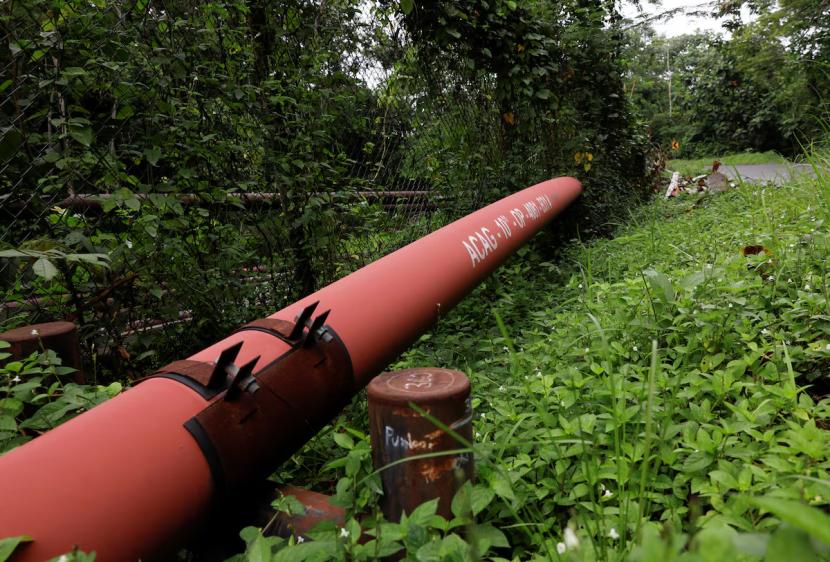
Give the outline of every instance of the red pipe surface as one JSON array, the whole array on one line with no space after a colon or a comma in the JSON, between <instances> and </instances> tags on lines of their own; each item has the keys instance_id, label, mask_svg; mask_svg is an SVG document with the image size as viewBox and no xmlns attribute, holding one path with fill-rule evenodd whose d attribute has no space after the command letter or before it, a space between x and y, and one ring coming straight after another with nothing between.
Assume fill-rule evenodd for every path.
<instances>
[{"instance_id":1,"label":"red pipe surface","mask_svg":"<svg viewBox=\"0 0 830 562\"><path fill-rule=\"evenodd\" d=\"M0 458L0 537L28 535L35 540L21 549L15 560L41 561L75 548L97 552L99 561L146 559L161 556L179 543L202 522L216 494L209 465L195 438L182 426L211 403L189 387L169 378L152 378ZM340 337L350 356L357 389L361 388L544 225L582 193L580 184L575 178L559 178L540 183L479 210L367 266L272 315L291 322L307 304L320 300L319 310L331 309L327 324ZM213 361L232 344L243 341L236 364L243 364L259 356L254 373L288 351L289 345L263 332L243 330L191 356L192 360Z\"/></svg>"}]
</instances>

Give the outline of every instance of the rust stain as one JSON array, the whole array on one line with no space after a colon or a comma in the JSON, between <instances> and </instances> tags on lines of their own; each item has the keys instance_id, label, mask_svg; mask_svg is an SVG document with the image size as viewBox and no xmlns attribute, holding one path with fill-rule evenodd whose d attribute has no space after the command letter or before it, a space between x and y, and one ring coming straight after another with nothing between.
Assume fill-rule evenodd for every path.
<instances>
[{"instance_id":1,"label":"rust stain","mask_svg":"<svg viewBox=\"0 0 830 562\"><path fill-rule=\"evenodd\" d=\"M444 473L454 470L457 465L457 457L453 456L446 457L427 460L421 464L420 473L424 478L427 483L432 483L440 479Z\"/></svg>"},{"instance_id":2,"label":"rust stain","mask_svg":"<svg viewBox=\"0 0 830 562\"><path fill-rule=\"evenodd\" d=\"M434 431L429 433L424 436L426 440L435 440L439 438L444 434L443 430L439 428Z\"/></svg>"},{"instance_id":3,"label":"rust stain","mask_svg":"<svg viewBox=\"0 0 830 562\"><path fill-rule=\"evenodd\" d=\"M402 407L397 407L392 410L392 412L395 416L404 417L416 418L420 418L423 416L421 414L408 406ZM430 408L426 407L421 408L428 414L431 414Z\"/></svg>"}]
</instances>

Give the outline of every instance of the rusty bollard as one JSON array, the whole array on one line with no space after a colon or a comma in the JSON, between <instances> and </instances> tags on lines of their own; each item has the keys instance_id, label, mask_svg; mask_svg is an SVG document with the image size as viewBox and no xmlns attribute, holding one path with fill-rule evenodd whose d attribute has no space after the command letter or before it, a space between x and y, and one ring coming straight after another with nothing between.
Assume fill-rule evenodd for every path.
<instances>
[{"instance_id":1,"label":"rusty bollard","mask_svg":"<svg viewBox=\"0 0 830 562\"><path fill-rule=\"evenodd\" d=\"M474 466L471 453L450 454L402 462L388 468L383 468L391 463L414 456L464 448L465 446L411 407L410 402L438 420L467 440L472 441L470 386L468 378L458 371L436 368L418 368L380 374L368 386L368 404L374 467L379 469L384 493L381 506L387 520L399 522L402 512L410 513L421 503L435 498L439 498L438 513L446 518L451 518L451 500L463 481L473 478Z\"/></svg>"},{"instance_id":2,"label":"rusty bollard","mask_svg":"<svg viewBox=\"0 0 830 562\"><path fill-rule=\"evenodd\" d=\"M72 367L76 370L72 375L76 383L82 384L86 381L83 373L79 341L75 324L71 322L57 321L24 326L0 333L0 339L10 343L11 347L8 351L14 359L19 360L45 348L53 350L61 359L64 366Z\"/></svg>"},{"instance_id":3,"label":"rusty bollard","mask_svg":"<svg viewBox=\"0 0 830 562\"><path fill-rule=\"evenodd\" d=\"M345 524L345 509L332 504L330 496L294 486L286 485L276 488L280 494L286 496L293 496L305 509L305 514L290 515L280 512L274 519L269 534L285 537L292 535L305 537L307 533L313 529L315 525L324 521L329 521L341 527Z\"/></svg>"}]
</instances>

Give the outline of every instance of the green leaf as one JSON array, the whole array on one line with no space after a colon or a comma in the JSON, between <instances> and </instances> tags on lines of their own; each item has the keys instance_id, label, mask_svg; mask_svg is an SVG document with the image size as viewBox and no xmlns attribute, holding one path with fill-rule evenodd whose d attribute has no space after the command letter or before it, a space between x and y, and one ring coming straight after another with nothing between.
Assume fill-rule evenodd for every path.
<instances>
[{"instance_id":1,"label":"green leaf","mask_svg":"<svg viewBox=\"0 0 830 562\"><path fill-rule=\"evenodd\" d=\"M83 262L98 266L107 267L109 266L110 257L107 254L93 253L87 254L67 254L65 257L66 261L73 262Z\"/></svg>"},{"instance_id":2,"label":"green leaf","mask_svg":"<svg viewBox=\"0 0 830 562\"><path fill-rule=\"evenodd\" d=\"M681 288L688 291L692 291L706 279L706 275L704 271L699 271L686 276L681 279L678 283Z\"/></svg>"},{"instance_id":3,"label":"green leaf","mask_svg":"<svg viewBox=\"0 0 830 562\"><path fill-rule=\"evenodd\" d=\"M6 129L0 138L0 162L4 162L13 156L18 150L23 140L22 134L16 129Z\"/></svg>"},{"instance_id":4,"label":"green leaf","mask_svg":"<svg viewBox=\"0 0 830 562\"><path fill-rule=\"evenodd\" d=\"M508 500L515 500L515 496L510 483L507 478L498 473L494 473L490 481L493 491L499 496Z\"/></svg>"},{"instance_id":5,"label":"green leaf","mask_svg":"<svg viewBox=\"0 0 830 562\"><path fill-rule=\"evenodd\" d=\"M400 8L403 13L407 15L413 11L414 7L414 0L400 0Z\"/></svg>"},{"instance_id":6,"label":"green leaf","mask_svg":"<svg viewBox=\"0 0 830 562\"><path fill-rule=\"evenodd\" d=\"M415 508L409 516L409 523L420 526L424 526L428 525L433 516L436 514L438 506L438 498L428 501Z\"/></svg>"},{"instance_id":7,"label":"green leaf","mask_svg":"<svg viewBox=\"0 0 830 562\"><path fill-rule=\"evenodd\" d=\"M345 449L350 450L354 448L354 441L351 436L345 433L334 433L333 436L334 441L342 448Z\"/></svg>"},{"instance_id":8,"label":"green leaf","mask_svg":"<svg viewBox=\"0 0 830 562\"><path fill-rule=\"evenodd\" d=\"M80 67L68 67L63 70L62 74L67 77L76 77L83 76L87 74L86 70Z\"/></svg>"},{"instance_id":9,"label":"green leaf","mask_svg":"<svg viewBox=\"0 0 830 562\"><path fill-rule=\"evenodd\" d=\"M495 496L495 492L490 488L485 486L477 485L472 488L471 506L474 517L482 511L491 503Z\"/></svg>"},{"instance_id":10,"label":"green leaf","mask_svg":"<svg viewBox=\"0 0 830 562\"><path fill-rule=\"evenodd\" d=\"M16 432L18 429L17 424L13 416L7 415L0 415L0 432Z\"/></svg>"},{"instance_id":11,"label":"green leaf","mask_svg":"<svg viewBox=\"0 0 830 562\"><path fill-rule=\"evenodd\" d=\"M0 539L0 562L4 562L8 560L20 544L26 542L31 542L32 538L24 535L22 536L11 537Z\"/></svg>"},{"instance_id":12,"label":"green leaf","mask_svg":"<svg viewBox=\"0 0 830 562\"><path fill-rule=\"evenodd\" d=\"M124 200L124 205L132 211L136 211L140 210L141 206L141 202L135 197L131 197Z\"/></svg>"},{"instance_id":13,"label":"green leaf","mask_svg":"<svg viewBox=\"0 0 830 562\"><path fill-rule=\"evenodd\" d=\"M810 542L810 538L808 534L800 529L784 524L773 533L767 545L766 553L764 557L764 562L807 562L818 561L820 558Z\"/></svg>"},{"instance_id":14,"label":"green leaf","mask_svg":"<svg viewBox=\"0 0 830 562\"><path fill-rule=\"evenodd\" d=\"M0 252L0 258L7 258L28 257L32 257L28 254L17 250L4 250Z\"/></svg>"},{"instance_id":15,"label":"green leaf","mask_svg":"<svg viewBox=\"0 0 830 562\"><path fill-rule=\"evenodd\" d=\"M698 451L699 452L694 452L687 457L683 463L682 468L682 472L698 472L709 466L713 461L713 456L707 453Z\"/></svg>"},{"instance_id":16,"label":"green leaf","mask_svg":"<svg viewBox=\"0 0 830 562\"><path fill-rule=\"evenodd\" d=\"M471 505L471 493L472 485L468 480L458 489L453 498L451 504L451 512L455 517L464 518L470 515L472 510Z\"/></svg>"},{"instance_id":17,"label":"green leaf","mask_svg":"<svg viewBox=\"0 0 830 562\"><path fill-rule=\"evenodd\" d=\"M34 273L38 276L48 281L54 278L58 274L58 270L52 263L52 262L45 258L40 258L34 263L32 268Z\"/></svg>"},{"instance_id":18,"label":"green leaf","mask_svg":"<svg viewBox=\"0 0 830 562\"><path fill-rule=\"evenodd\" d=\"M808 533L825 544L830 545L830 516L819 509L809 506L798 501L771 497L749 498L752 504L771 513L780 519Z\"/></svg>"},{"instance_id":19,"label":"green leaf","mask_svg":"<svg viewBox=\"0 0 830 562\"><path fill-rule=\"evenodd\" d=\"M485 554L489 551L491 547L502 548L506 548L510 546L506 537L502 531L491 525L487 524L483 525L474 526L472 535L478 543L479 554Z\"/></svg>"},{"instance_id":20,"label":"green leaf","mask_svg":"<svg viewBox=\"0 0 830 562\"><path fill-rule=\"evenodd\" d=\"M92 130L88 125L76 124L71 124L69 127L69 135L75 140L84 146L89 147L92 141Z\"/></svg>"},{"instance_id":21,"label":"green leaf","mask_svg":"<svg viewBox=\"0 0 830 562\"><path fill-rule=\"evenodd\" d=\"M733 537L732 541L737 550L741 553L759 557L763 557L766 551L769 540L769 535L764 533L742 533Z\"/></svg>"},{"instance_id":22,"label":"green leaf","mask_svg":"<svg viewBox=\"0 0 830 562\"><path fill-rule=\"evenodd\" d=\"M151 166L156 166L158 162L161 157L161 150L157 145L152 147L144 150L144 154L147 161Z\"/></svg>"},{"instance_id":23,"label":"green leaf","mask_svg":"<svg viewBox=\"0 0 830 562\"><path fill-rule=\"evenodd\" d=\"M665 274L651 269L647 269L643 273L651 286L656 298L666 303L672 303L675 299L675 293L673 288L671 282Z\"/></svg>"},{"instance_id":24,"label":"green leaf","mask_svg":"<svg viewBox=\"0 0 830 562\"><path fill-rule=\"evenodd\" d=\"M134 115L135 111L131 106L127 105L122 107L117 111L115 119L118 120L123 120L127 119L133 115Z\"/></svg>"}]
</instances>

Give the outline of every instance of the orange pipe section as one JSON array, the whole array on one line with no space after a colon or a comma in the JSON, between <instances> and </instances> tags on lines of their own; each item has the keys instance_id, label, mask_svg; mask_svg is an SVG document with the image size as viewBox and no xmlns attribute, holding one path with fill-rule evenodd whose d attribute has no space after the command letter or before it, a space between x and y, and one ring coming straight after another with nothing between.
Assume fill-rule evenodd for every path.
<instances>
[{"instance_id":1,"label":"orange pipe section","mask_svg":"<svg viewBox=\"0 0 830 562\"><path fill-rule=\"evenodd\" d=\"M13 560L40 561L77 548L97 552L99 562L160 558L185 539L205 517L215 495L209 467L196 441L182 425L210 403L184 384L170 379L154 378L140 384L0 458L0 537L28 535L35 541L21 548ZM580 183L574 178L555 178L505 198L447 226L371 264L271 316L292 321L306 305L320 300L318 311L332 310L327 322L349 349L357 386L362 387L508 257L581 193ZM214 361L222 350L239 341L244 342L236 361L239 366L260 355L255 372L286 352L288 345L260 331L238 332L192 356L191 360Z\"/></svg>"}]
</instances>

